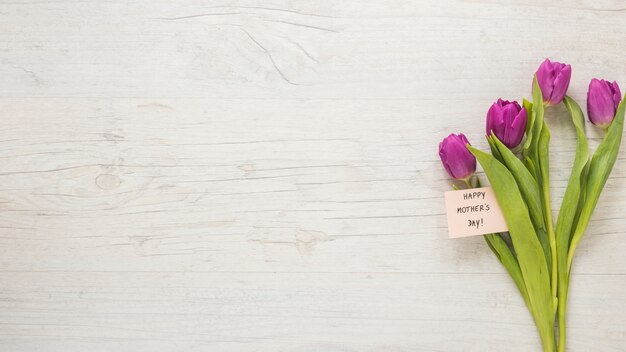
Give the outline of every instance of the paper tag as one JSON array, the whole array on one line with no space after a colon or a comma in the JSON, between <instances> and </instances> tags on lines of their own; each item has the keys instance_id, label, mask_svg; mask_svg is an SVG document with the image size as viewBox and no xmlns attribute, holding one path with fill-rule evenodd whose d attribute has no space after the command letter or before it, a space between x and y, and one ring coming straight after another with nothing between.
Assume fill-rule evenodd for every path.
<instances>
[{"instance_id":1,"label":"paper tag","mask_svg":"<svg viewBox=\"0 0 626 352\"><path fill-rule=\"evenodd\" d=\"M445 192L445 200L447 215L449 235L450 238L456 238L508 231L504 217L491 187L483 187Z\"/></svg>"}]
</instances>

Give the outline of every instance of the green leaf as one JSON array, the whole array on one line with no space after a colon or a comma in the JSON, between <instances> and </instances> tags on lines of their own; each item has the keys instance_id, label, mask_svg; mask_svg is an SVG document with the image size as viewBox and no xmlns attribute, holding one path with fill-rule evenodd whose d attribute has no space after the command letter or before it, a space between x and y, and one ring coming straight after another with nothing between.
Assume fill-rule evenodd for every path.
<instances>
[{"instance_id":1,"label":"green leaf","mask_svg":"<svg viewBox=\"0 0 626 352\"><path fill-rule=\"evenodd\" d=\"M539 184L541 185L542 194L541 199L543 203L543 215L547 230L547 237L549 245L549 250L550 258L548 261L548 266L551 270L552 280L551 279L553 296L556 297L557 293L557 267L556 246L556 242L552 220L552 216L550 203L549 180L549 156L548 152L549 148L550 132L544 120L537 145L538 162L539 166L539 175L536 177L540 178ZM543 110L540 114L543 115Z\"/></svg>"},{"instance_id":2,"label":"green leaf","mask_svg":"<svg viewBox=\"0 0 626 352\"><path fill-rule=\"evenodd\" d=\"M531 116L532 112L532 102L528 101L527 99L523 98L522 104L525 109L526 109L527 113L528 121L527 119L526 133L530 132L531 127L533 124L534 120L534 116Z\"/></svg>"},{"instance_id":3,"label":"green leaf","mask_svg":"<svg viewBox=\"0 0 626 352\"><path fill-rule=\"evenodd\" d=\"M544 126L544 110L543 99L539 85L536 76L535 77L533 83L533 102L532 109L534 118L533 125L533 133L535 137L533 143L535 150L539 144L539 140L541 132Z\"/></svg>"},{"instance_id":4,"label":"green leaf","mask_svg":"<svg viewBox=\"0 0 626 352\"><path fill-rule=\"evenodd\" d=\"M546 349L553 350L554 346L554 305L546 261L542 247L537 237L526 205L512 175L506 167L492 156L468 145L469 150L473 153L482 166L496 195L497 200L503 212L509 231L527 291L530 304L529 308L532 314Z\"/></svg>"},{"instance_id":5,"label":"green leaf","mask_svg":"<svg viewBox=\"0 0 626 352\"><path fill-rule=\"evenodd\" d=\"M530 145L533 141L533 136L534 116L532 106L533 104L527 100L523 98L523 105L527 113L526 137L523 147L523 151L526 152L530 147Z\"/></svg>"},{"instance_id":6,"label":"green leaf","mask_svg":"<svg viewBox=\"0 0 626 352\"><path fill-rule=\"evenodd\" d=\"M523 152L523 157L530 155L532 157L537 155L539 140L541 135L541 131L544 125L544 110L543 99L539 85L536 76L535 77L533 83L533 101L531 110L526 112L533 116L531 120L529 117L527 124L527 140L524 145ZM530 105L529 103L525 102L525 107Z\"/></svg>"},{"instance_id":7,"label":"green leaf","mask_svg":"<svg viewBox=\"0 0 626 352\"><path fill-rule=\"evenodd\" d=\"M590 160L588 160L583 169L582 174L580 180L580 194L578 206L576 211L576 215L572 224L577 225L579 222L580 216L582 212L582 208L583 208L585 204L586 196L587 183L590 165ZM570 247L571 245L571 238L575 229L571 230L572 234L570 234Z\"/></svg>"},{"instance_id":8,"label":"green leaf","mask_svg":"<svg viewBox=\"0 0 626 352\"><path fill-rule=\"evenodd\" d=\"M578 210L581 209L583 204L581 194L581 183L585 183L585 170L589 160L589 150L584 128L584 115L579 105L571 98L567 96L564 99L564 104L569 112L573 123L576 129L577 141L576 154L566 190L563 199L558 216L556 229L557 253L560 273L567 274L567 255L573 228Z\"/></svg>"},{"instance_id":9,"label":"green leaf","mask_svg":"<svg viewBox=\"0 0 626 352\"><path fill-rule=\"evenodd\" d=\"M527 306L530 306L530 303L525 283L517 260L502 237L498 234L486 234L484 237L488 245L495 255L505 268L515 283Z\"/></svg>"},{"instance_id":10,"label":"green leaf","mask_svg":"<svg viewBox=\"0 0 626 352\"><path fill-rule=\"evenodd\" d=\"M532 175L536 175L538 170L535 165L531 158L527 156L527 157L524 158L523 161L524 164ZM535 179L538 184L539 188L540 186L540 180Z\"/></svg>"},{"instance_id":11,"label":"green leaf","mask_svg":"<svg viewBox=\"0 0 626 352\"><path fill-rule=\"evenodd\" d=\"M537 146L538 150L537 150L539 170L539 175L540 179L539 184L543 186L544 195L543 200L544 202L549 201L549 194L548 190L549 186L549 156L548 152L549 148L550 132L544 120L543 126L540 132L540 136L538 140ZM550 208L546 208L544 213L545 221L547 224L551 222L551 214L548 212Z\"/></svg>"},{"instance_id":12,"label":"green leaf","mask_svg":"<svg viewBox=\"0 0 626 352\"><path fill-rule=\"evenodd\" d=\"M536 181L531 173L517 157L493 134L488 139L494 146L500 156L500 160L509 170L515 179L516 182L525 202L528 207L530 216L539 240L543 249L546 260L549 268L551 263L551 254L541 204L541 200L540 191Z\"/></svg>"},{"instance_id":13,"label":"green leaf","mask_svg":"<svg viewBox=\"0 0 626 352\"><path fill-rule=\"evenodd\" d=\"M606 135L595 152L590 163L588 173L584 199L577 225L574 233L572 237L568 254L568 270L571 269L571 264L575 250L582 237L597 203L601 192L615 163L621 142L624 124L625 96L619 105L614 120L609 127Z\"/></svg>"},{"instance_id":14,"label":"green leaf","mask_svg":"<svg viewBox=\"0 0 626 352\"><path fill-rule=\"evenodd\" d=\"M494 142L493 138L489 137L491 136L486 136L486 138L489 144L491 151L492 154L498 161L503 162L501 153L500 152L498 149L498 148Z\"/></svg>"},{"instance_id":15,"label":"green leaf","mask_svg":"<svg viewBox=\"0 0 626 352\"><path fill-rule=\"evenodd\" d=\"M501 142L494 134L487 139L490 139L490 144L493 143L501 157L502 162L509 170L515 179L516 182L528 207L533 223L537 225L537 227L545 230L545 226L541 209L541 205L540 192L537 183L530 172L508 147Z\"/></svg>"}]
</instances>

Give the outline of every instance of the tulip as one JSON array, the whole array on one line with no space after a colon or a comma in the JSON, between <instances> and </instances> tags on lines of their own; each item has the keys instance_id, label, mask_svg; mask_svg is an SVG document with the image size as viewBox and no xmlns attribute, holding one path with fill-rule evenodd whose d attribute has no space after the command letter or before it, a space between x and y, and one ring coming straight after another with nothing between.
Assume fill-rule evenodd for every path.
<instances>
[{"instance_id":1,"label":"tulip","mask_svg":"<svg viewBox=\"0 0 626 352\"><path fill-rule=\"evenodd\" d=\"M571 77L571 66L568 64L564 64L557 62L551 62L549 59L545 59L536 72L536 77L541 90L544 102L548 105L555 105L561 102L565 95L569 85Z\"/></svg>"},{"instance_id":2,"label":"tulip","mask_svg":"<svg viewBox=\"0 0 626 352\"><path fill-rule=\"evenodd\" d=\"M590 82L587 95L587 108L589 120L595 125L605 128L611 124L615 116L616 110L622 98L620 90L618 85L615 81L611 83L602 79L601 80L593 78Z\"/></svg>"},{"instance_id":3,"label":"tulip","mask_svg":"<svg viewBox=\"0 0 626 352\"><path fill-rule=\"evenodd\" d=\"M499 98L490 108L487 113L486 132L488 136L492 133L505 145L510 149L517 147L521 142L525 132L527 121L527 113L526 109L522 107L515 101L510 102Z\"/></svg>"},{"instance_id":4,"label":"tulip","mask_svg":"<svg viewBox=\"0 0 626 352\"><path fill-rule=\"evenodd\" d=\"M469 143L464 134L460 133L459 135L451 134L447 137L443 139L439 146L439 155L445 169L452 178L460 180L468 180L474 173L476 169L476 159L472 153L466 147Z\"/></svg>"}]
</instances>

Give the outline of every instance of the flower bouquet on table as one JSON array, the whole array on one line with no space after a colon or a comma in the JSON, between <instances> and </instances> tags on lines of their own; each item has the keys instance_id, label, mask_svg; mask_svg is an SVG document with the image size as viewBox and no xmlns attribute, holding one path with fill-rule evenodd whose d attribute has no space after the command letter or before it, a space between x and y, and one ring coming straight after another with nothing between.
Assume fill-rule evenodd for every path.
<instances>
[{"instance_id":1,"label":"flower bouquet on table","mask_svg":"<svg viewBox=\"0 0 626 352\"><path fill-rule=\"evenodd\" d=\"M453 178L464 182L455 184L455 189L480 187L480 181L474 176L477 159L482 167L495 194L509 232L484 235L487 244L508 272L519 290L534 320L539 333L544 351L566 351L566 312L570 274L575 251L586 229L604 186L616 160L621 141L624 122L624 103L617 83L598 79L591 79L587 95L587 112L590 123L605 130L605 134L595 152L590 155L584 127L585 121L583 111L574 100L566 95L571 76L571 66L545 59L533 77L532 102L524 99L521 105L517 102L498 99L487 111L486 136L490 149L490 154L472 147L463 134L451 134L439 144L439 154L446 171ZM550 133L544 117L544 110L561 103L565 104L577 134L576 152L567 187L555 223L551 212L549 182L549 147Z\"/></svg>"}]
</instances>

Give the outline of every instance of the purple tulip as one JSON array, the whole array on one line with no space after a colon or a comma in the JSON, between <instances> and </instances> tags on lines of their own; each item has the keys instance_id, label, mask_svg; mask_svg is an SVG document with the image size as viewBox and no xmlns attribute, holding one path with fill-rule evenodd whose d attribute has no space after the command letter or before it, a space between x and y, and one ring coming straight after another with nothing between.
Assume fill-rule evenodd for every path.
<instances>
[{"instance_id":1,"label":"purple tulip","mask_svg":"<svg viewBox=\"0 0 626 352\"><path fill-rule=\"evenodd\" d=\"M564 64L557 62L551 62L549 59L545 59L536 72L537 81L542 93L544 102L549 105L556 105L562 101L567 91L571 77L571 66L568 64Z\"/></svg>"},{"instance_id":2,"label":"purple tulip","mask_svg":"<svg viewBox=\"0 0 626 352\"><path fill-rule=\"evenodd\" d=\"M462 180L466 180L473 175L476 169L476 159L466 147L469 143L465 136L461 132L459 135L451 134L442 141L439 146L439 155L445 169L452 178Z\"/></svg>"},{"instance_id":3,"label":"purple tulip","mask_svg":"<svg viewBox=\"0 0 626 352\"><path fill-rule=\"evenodd\" d=\"M587 97L587 108L589 120L595 125L605 128L611 124L614 118L618 106L622 98L620 90L618 85L615 81L611 83L602 79L601 80L593 78L589 85Z\"/></svg>"},{"instance_id":4,"label":"purple tulip","mask_svg":"<svg viewBox=\"0 0 626 352\"><path fill-rule=\"evenodd\" d=\"M493 132L500 141L510 149L514 148L520 144L525 132L527 121L527 113L526 109L522 107L515 101L510 102L499 98L490 108L487 114L486 133L489 137Z\"/></svg>"}]
</instances>

